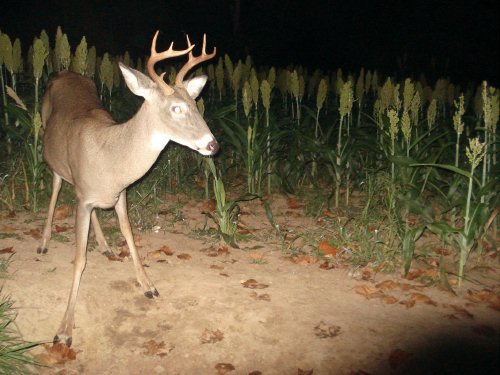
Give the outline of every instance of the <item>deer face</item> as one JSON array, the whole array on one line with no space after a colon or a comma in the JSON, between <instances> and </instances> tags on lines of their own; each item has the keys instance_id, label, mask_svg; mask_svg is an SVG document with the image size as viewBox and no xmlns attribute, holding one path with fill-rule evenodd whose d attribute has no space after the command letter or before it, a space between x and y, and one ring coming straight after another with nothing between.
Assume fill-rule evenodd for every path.
<instances>
[{"instance_id":1,"label":"deer face","mask_svg":"<svg viewBox=\"0 0 500 375\"><path fill-rule=\"evenodd\" d=\"M207 77L202 75L183 82L183 86L174 86L171 92L167 93L147 76L120 63L120 67L128 87L135 94L143 97L148 107L148 122L152 125L151 145L155 149L163 149L170 140L188 147L204 155L214 155L218 150L218 144L198 110L195 101L206 83Z\"/></svg>"}]
</instances>

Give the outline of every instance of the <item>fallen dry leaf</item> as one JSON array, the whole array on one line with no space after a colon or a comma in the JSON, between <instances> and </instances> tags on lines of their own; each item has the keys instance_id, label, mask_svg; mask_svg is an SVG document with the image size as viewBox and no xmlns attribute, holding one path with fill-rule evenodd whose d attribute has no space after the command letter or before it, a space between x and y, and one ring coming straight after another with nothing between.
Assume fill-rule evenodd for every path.
<instances>
[{"instance_id":1,"label":"fallen dry leaf","mask_svg":"<svg viewBox=\"0 0 500 375\"><path fill-rule=\"evenodd\" d=\"M256 300L260 300L269 302L271 299L269 294L265 293L266 294L260 294L260 295L256 292L254 291L250 293L250 297L254 298Z\"/></svg>"},{"instance_id":2,"label":"fallen dry leaf","mask_svg":"<svg viewBox=\"0 0 500 375\"><path fill-rule=\"evenodd\" d=\"M18 230L18 228L8 225L3 225L0 229L2 232L6 232L11 233L17 230Z\"/></svg>"},{"instance_id":3,"label":"fallen dry leaf","mask_svg":"<svg viewBox=\"0 0 500 375\"><path fill-rule=\"evenodd\" d=\"M446 248L435 248L434 250L437 255L441 255L448 256L450 254L450 250Z\"/></svg>"},{"instance_id":4,"label":"fallen dry leaf","mask_svg":"<svg viewBox=\"0 0 500 375\"><path fill-rule=\"evenodd\" d=\"M423 274L423 270L422 269L418 269L416 270L411 271L404 277L408 280L413 280L419 277Z\"/></svg>"},{"instance_id":5,"label":"fallen dry leaf","mask_svg":"<svg viewBox=\"0 0 500 375\"><path fill-rule=\"evenodd\" d=\"M473 302L483 302L488 303L490 307L496 310L500 310L500 297L490 290L484 289L479 291L469 290L467 292L467 296L466 298Z\"/></svg>"},{"instance_id":6,"label":"fallen dry leaf","mask_svg":"<svg viewBox=\"0 0 500 375\"><path fill-rule=\"evenodd\" d=\"M38 240L42 238L42 235L40 230L38 229L31 229L31 230L24 232L23 233L27 235L31 235L34 239Z\"/></svg>"},{"instance_id":7,"label":"fallen dry leaf","mask_svg":"<svg viewBox=\"0 0 500 375\"><path fill-rule=\"evenodd\" d=\"M55 227L57 233L60 233L67 232L67 231L72 229L72 227L65 225L60 226L56 224Z\"/></svg>"},{"instance_id":8,"label":"fallen dry leaf","mask_svg":"<svg viewBox=\"0 0 500 375\"><path fill-rule=\"evenodd\" d=\"M58 364L63 364L69 360L76 360L76 352L72 349L61 343L50 345L45 343L43 346L47 352L33 356L41 363L48 366L52 366Z\"/></svg>"},{"instance_id":9,"label":"fallen dry leaf","mask_svg":"<svg viewBox=\"0 0 500 375\"><path fill-rule=\"evenodd\" d=\"M357 286L355 289L356 293L357 293L364 296L368 299L383 297L384 295L381 291L372 285L368 284L364 284L364 285Z\"/></svg>"},{"instance_id":10,"label":"fallen dry leaf","mask_svg":"<svg viewBox=\"0 0 500 375\"><path fill-rule=\"evenodd\" d=\"M54 219L57 220L62 220L68 217L72 211L72 208L68 205L61 205L56 208L54 212Z\"/></svg>"},{"instance_id":11,"label":"fallen dry leaf","mask_svg":"<svg viewBox=\"0 0 500 375\"><path fill-rule=\"evenodd\" d=\"M366 281L370 280L373 278L374 272L373 268L369 267L364 267L361 271L361 278Z\"/></svg>"},{"instance_id":12,"label":"fallen dry leaf","mask_svg":"<svg viewBox=\"0 0 500 375\"><path fill-rule=\"evenodd\" d=\"M263 261L265 256L263 252L255 251L253 251L247 254L250 259L252 260L259 261Z\"/></svg>"},{"instance_id":13,"label":"fallen dry leaf","mask_svg":"<svg viewBox=\"0 0 500 375\"><path fill-rule=\"evenodd\" d=\"M190 260L192 258L191 255L190 255L186 253L182 253L177 256L178 259L185 260Z\"/></svg>"},{"instance_id":14,"label":"fallen dry leaf","mask_svg":"<svg viewBox=\"0 0 500 375\"><path fill-rule=\"evenodd\" d=\"M148 257L151 258L156 259L160 259L162 256L163 252L160 250L152 250L154 251L149 251L147 254Z\"/></svg>"},{"instance_id":15,"label":"fallen dry leaf","mask_svg":"<svg viewBox=\"0 0 500 375\"><path fill-rule=\"evenodd\" d=\"M327 270L333 269L335 266L329 262L327 261L323 262L319 267L320 269Z\"/></svg>"},{"instance_id":16,"label":"fallen dry leaf","mask_svg":"<svg viewBox=\"0 0 500 375\"><path fill-rule=\"evenodd\" d=\"M122 249L118 255L119 257L124 258L128 257L130 256L130 252L127 247L126 249L124 249L126 248Z\"/></svg>"},{"instance_id":17,"label":"fallen dry leaf","mask_svg":"<svg viewBox=\"0 0 500 375\"><path fill-rule=\"evenodd\" d=\"M152 339L150 340L145 342L140 346L146 350L142 353L144 354L153 356L155 355L160 357L164 357L165 356L176 347L172 344L168 344L168 348L164 341L158 342Z\"/></svg>"},{"instance_id":18,"label":"fallen dry leaf","mask_svg":"<svg viewBox=\"0 0 500 375\"><path fill-rule=\"evenodd\" d=\"M13 247L5 247L7 248L0 249L0 254L15 253L15 251L13 251Z\"/></svg>"},{"instance_id":19,"label":"fallen dry leaf","mask_svg":"<svg viewBox=\"0 0 500 375\"><path fill-rule=\"evenodd\" d=\"M387 304L393 304L399 301L398 300L396 297L388 295L384 295L386 296L382 297L382 301Z\"/></svg>"},{"instance_id":20,"label":"fallen dry leaf","mask_svg":"<svg viewBox=\"0 0 500 375\"><path fill-rule=\"evenodd\" d=\"M310 255L299 255L297 256L288 256L284 257L284 259L293 263L302 265L306 265L313 264L318 262L318 258Z\"/></svg>"},{"instance_id":21,"label":"fallen dry leaf","mask_svg":"<svg viewBox=\"0 0 500 375\"><path fill-rule=\"evenodd\" d=\"M458 314L470 319L474 319L474 315L467 310L463 307L456 305L452 304L446 305L448 304L442 306L444 307L448 307L453 309Z\"/></svg>"},{"instance_id":22,"label":"fallen dry leaf","mask_svg":"<svg viewBox=\"0 0 500 375\"><path fill-rule=\"evenodd\" d=\"M214 199L210 199L212 200L207 200L202 203L201 208L202 212L214 212L216 208L216 203Z\"/></svg>"},{"instance_id":23,"label":"fallen dry leaf","mask_svg":"<svg viewBox=\"0 0 500 375\"><path fill-rule=\"evenodd\" d=\"M398 287L403 291L416 290L423 290L424 288L424 286L418 285L414 285L406 283L398 283Z\"/></svg>"},{"instance_id":24,"label":"fallen dry leaf","mask_svg":"<svg viewBox=\"0 0 500 375\"><path fill-rule=\"evenodd\" d=\"M302 207L303 206L299 204L296 198L292 197L288 197L286 203L287 201L287 204L288 208L293 209L297 209Z\"/></svg>"},{"instance_id":25,"label":"fallen dry leaf","mask_svg":"<svg viewBox=\"0 0 500 375\"><path fill-rule=\"evenodd\" d=\"M314 333L317 337L322 338L326 338L335 337L339 335L341 330L341 327L336 325L327 325L325 322L321 321L318 325L314 327Z\"/></svg>"},{"instance_id":26,"label":"fallen dry leaf","mask_svg":"<svg viewBox=\"0 0 500 375\"><path fill-rule=\"evenodd\" d=\"M227 245L224 245L217 248L213 246L206 248L201 249L200 251L205 253L207 256L212 257L216 257L220 255L229 255L230 253L229 249Z\"/></svg>"},{"instance_id":27,"label":"fallen dry leaf","mask_svg":"<svg viewBox=\"0 0 500 375\"><path fill-rule=\"evenodd\" d=\"M404 300L406 301L402 301L399 303L405 305L407 309L409 309L413 307L414 307L414 306L416 302L415 300Z\"/></svg>"},{"instance_id":28,"label":"fallen dry leaf","mask_svg":"<svg viewBox=\"0 0 500 375\"><path fill-rule=\"evenodd\" d=\"M397 283L392 280L386 280L376 284L376 286L377 288L385 291L392 290L393 290L399 287L398 283Z\"/></svg>"},{"instance_id":29,"label":"fallen dry leaf","mask_svg":"<svg viewBox=\"0 0 500 375\"><path fill-rule=\"evenodd\" d=\"M219 254L228 255L230 254L229 247L227 245L224 245L220 246L217 250L217 251Z\"/></svg>"},{"instance_id":30,"label":"fallen dry leaf","mask_svg":"<svg viewBox=\"0 0 500 375\"><path fill-rule=\"evenodd\" d=\"M296 263L299 264L304 265L313 264L318 262L318 259L315 257L308 255L301 255L296 258L297 259Z\"/></svg>"},{"instance_id":31,"label":"fallen dry leaf","mask_svg":"<svg viewBox=\"0 0 500 375\"><path fill-rule=\"evenodd\" d=\"M268 287L268 285L257 282L255 279L249 279L243 282L242 283L243 287L253 289L263 289Z\"/></svg>"},{"instance_id":32,"label":"fallen dry leaf","mask_svg":"<svg viewBox=\"0 0 500 375\"><path fill-rule=\"evenodd\" d=\"M219 363L215 365L215 369L218 371L217 375L224 375L227 373L235 370L235 368L232 364L228 363Z\"/></svg>"},{"instance_id":33,"label":"fallen dry leaf","mask_svg":"<svg viewBox=\"0 0 500 375\"><path fill-rule=\"evenodd\" d=\"M481 336L491 338L495 337L496 333L496 330L492 327L488 325L482 324L478 325L476 325L472 327L472 331L477 334Z\"/></svg>"},{"instance_id":34,"label":"fallen dry leaf","mask_svg":"<svg viewBox=\"0 0 500 375\"><path fill-rule=\"evenodd\" d=\"M325 239L326 240L321 241L319 245L318 246L319 251L325 256L330 256L335 258L336 257L339 249L333 246Z\"/></svg>"},{"instance_id":35,"label":"fallen dry leaf","mask_svg":"<svg viewBox=\"0 0 500 375\"><path fill-rule=\"evenodd\" d=\"M412 355L412 354L401 349L394 349L390 354L388 359L390 367L393 369L395 369L400 366L409 359Z\"/></svg>"},{"instance_id":36,"label":"fallen dry leaf","mask_svg":"<svg viewBox=\"0 0 500 375\"><path fill-rule=\"evenodd\" d=\"M158 250L167 256L172 256L174 253L174 251L169 247L165 245Z\"/></svg>"},{"instance_id":37,"label":"fallen dry leaf","mask_svg":"<svg viewBox=\"0 0 500 375\"><path fill-rule=\"evenodd\" d=\"M423 294L419 293L412 293L410 296L410 300L412 300L419 303L422 303L430 305L437 306L437 303L427 296Z\"/></svg>"},{"instance_id":38,"label":"fallen dry leaf","mask_svg":"<svg viewBox=\"0 0 500 375\"><path fill-rule=\"evenodd\" d=\"M107 259L110 261L118 261L123 262L123 258L120 257L114 254L110 254L112 255L107 256Z\"/></svg>"},{"instance_id":39,"label":"fallen dry leaf","mask_svg":"<svg viewBox=\"0 0 500 375\"><path fill-rule=\"evenodd\" d=\"M224 337L224 333L218 329L216 330L211 330L206 328L202 333L200 339L200 340L202 344L211 343L222 341Z\"/></svg>"},{"instance_id":40,"label":"fallen dry leaf","mask_svg":"<svg viewBox=\"0 0 500 375\"><path fill-rule=\"evenodd\" d=\"M337 216L331 211L327 209L326 208L323 212L323 216L330 218L333 218Z\"/></svg>"}]
</instances>

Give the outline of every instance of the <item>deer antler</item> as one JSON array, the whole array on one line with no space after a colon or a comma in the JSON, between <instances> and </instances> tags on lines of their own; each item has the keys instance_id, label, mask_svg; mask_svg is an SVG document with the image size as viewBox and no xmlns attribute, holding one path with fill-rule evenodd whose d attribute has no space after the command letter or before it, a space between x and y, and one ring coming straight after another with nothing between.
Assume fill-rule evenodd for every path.
<instances>
[{"instance_id":1,"label":"deer antler","mask_svg":"<svg viewBox=\"0 0 500 375\"><path fill-rule=\"evenodd\" d=\"M154 36L152 41L151 50L151 55L148 61L147 65L147 69L150 76L153 81L163 90L166 95L170 95L174 92L173 88L168 85L163 79L165 72L158 76L153 66L159 61L174 57L180 56L189 53L191 61L192 52L191 52L195 45L188 44L188 49L178 51L173 49L174 42L172 42L167 50L160 53L156 52L156 42L159 31L157 31Z\"/></svg>"},{"instance_id":2,"label":"deer antler","mask_svg":"<svg viewBox=\"0 0 500 375\"><path fill-rule=\"evenodd\" d=\"M186 34L189 52L189 59L187 63L183 66L177 75L174 85L182 87L184 78L188 71L198 64L202 62L210 59L214 57L216 53L216 48L214 47L212 54L206 54L206 33L203 36L203 43L202 54L199 56L193 58L192 49L195 45L191 45L188 34L187 36Z\"/></svg>"}]
</instances>

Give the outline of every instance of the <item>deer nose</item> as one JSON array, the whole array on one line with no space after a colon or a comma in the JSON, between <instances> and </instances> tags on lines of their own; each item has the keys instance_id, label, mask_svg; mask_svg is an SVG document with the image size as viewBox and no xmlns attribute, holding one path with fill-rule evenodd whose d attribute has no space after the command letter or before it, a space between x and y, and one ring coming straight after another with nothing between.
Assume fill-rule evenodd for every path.
<instances>
[{"instance_id":1,"label":"deer nose","mask_svg":"<svg viewBox=\"0 0 500 375\"><path fill-rule=\"evenodd\" d=\"M207 146L207 150L209 150L212 154L212 155L216 154L219 149L219 147L218 143L215 139L210 142L209 142Z\"/></svg>"}]
</instances>

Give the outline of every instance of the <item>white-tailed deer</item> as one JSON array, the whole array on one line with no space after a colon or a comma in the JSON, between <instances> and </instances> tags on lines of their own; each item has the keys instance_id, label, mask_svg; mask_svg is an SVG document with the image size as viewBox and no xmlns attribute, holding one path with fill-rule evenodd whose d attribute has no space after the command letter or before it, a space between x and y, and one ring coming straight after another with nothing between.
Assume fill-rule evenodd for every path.
<instances>
[{"instance_id":1,"label":"white-tailed deer","mask_svg":"<svg viewBox=\"0 0 500 375\"><path fill-rule=\"evenodd\" d=\"M120 63L120 67L128 87L133 93L144 98L144 102L133 118L122 124L116 123L108 112L104 110L98 98L96 87L92 81L72 72L61 72L51 81L43 98L42 109L44 157L53 172L52 192L46 224L41 245L36 252L46 253L51 234L51 226L55 207L62 180L74 185L78 203L76 213L76 250L72 285L65 314L53 343L62 342L69 347L72 342L72 330L74 322L74 312L81 276L85 266L90 222L93 227L97 241L104 253L113 253L104 239L94 208L115 208L119 220L120 228L126 240L134 263L137 280L142 287L146 297L151 298L160 295L145 272L135 246L127 212L126 188L145 174L151 167L170 140L186 146L204 155L214 155L218 149L218 144L198 111L194 99L199 95L207 80L206 75L184 81L187 72L196 65L213 57L216 52L215 48L211 54L206 53L206 39L204 35L201 56L193 57L192 51L194 47L187 37L188 48L180 51L173 50L173 42L167 51L156 53L157 31L152 42L150 58L146 67L151 78ZM186 54L190 55L188 61L179 72L174 85L169 87L154 69L155 62Z\"/></svg>"}]
</instances>

